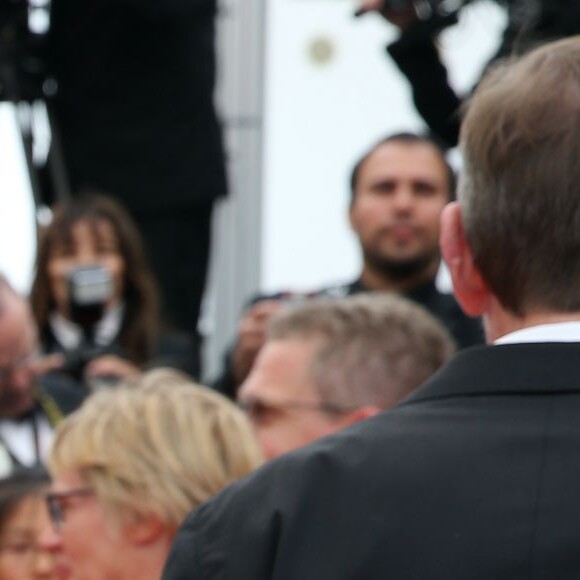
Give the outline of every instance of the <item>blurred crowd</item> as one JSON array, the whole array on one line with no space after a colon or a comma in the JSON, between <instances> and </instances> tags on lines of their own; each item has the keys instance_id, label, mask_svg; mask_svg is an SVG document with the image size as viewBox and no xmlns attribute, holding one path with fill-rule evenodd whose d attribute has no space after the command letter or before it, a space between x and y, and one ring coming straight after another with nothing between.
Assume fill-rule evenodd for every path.
<instances>
[{"instance_id":1,"label":"blurred crowd","mask_svg":"<svg viewBox=\"0 0 580 580\"><path fill-rule=\"evenodd\" d=\"M66 191L44 190L52 219L39 227L37 261L30 296L20 295L0 272L0 580L147 580L301 578L323 579L396 578L577 578L580 568L573 538L576 503L569 498L579 477L571 462L579 438L577 419L580 302L576 297L580 205L574 188L580 119L579 39L548 44L487 73L467 106L465 122L459 122L459 99L429 102L447 80L434 45L441 26L427 24L414 3L367 0L357 12L377 11L400 30L401 38L388 49L403 72L413 70L415 101L431 130L425 133L399 132L372 143L351 169L348 219L360 249L361 267L357 278L302 292L287 290L248 297L218 377L202 386L197 322L206 277L213 203L227 192L219 123L213 106L215 1L153 3L112 0L81 7L71 0L55 0L50 62L60 88L49 103L66 167ZM445 155L461 133L465 167L459 182ZM454 294L437 287L442 254L452 275ZM421 54L437 58L436 76L401 63L426 63ZM478 515L482 528L474 527L469 509Z\"/></svg>"}]
</instances>

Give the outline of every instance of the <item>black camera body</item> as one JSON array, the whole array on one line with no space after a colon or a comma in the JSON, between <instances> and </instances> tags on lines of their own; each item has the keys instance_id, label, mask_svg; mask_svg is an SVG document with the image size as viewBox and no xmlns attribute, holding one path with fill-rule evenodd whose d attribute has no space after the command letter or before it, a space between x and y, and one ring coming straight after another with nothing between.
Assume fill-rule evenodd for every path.
<instances>
[{"instance_id":1,"label":"black camera body","mask_svg":"<svg viewBox=\"0 0 580 580\"><path fill-rule=\"evenodd\" d=\"M384 0L384 5L385 9L396 11L401 11L415 6L416 1L412 0ZM423 0L433 8L436 8L440 2L440 0Z\"/></svg>"},{"instance_id":2,"label":"black camera body","mask_svg":"<svg viewBox=\"0 0 580 580\"><path fill-rule=\"evenodd\" d=\"M94 328L97 322L102 318L106 306L114 294L114 283L110 270L98 265L90 265L72 269L68 275L68 283L69 299L68 310L71 321L77 324L82 328L85 338L90 341L94 338Z\"/></svg>"},{"instance_id":3,"label":"black camera body","mask_svg":"<svg viewBox=\"0 0 580 580\"><path fill-rule=\"evenodd\" d=\"M105 347L101 347L93 345L81 345L80 347L71 351L67 351L65 354L65 360L62 366L59 370L71 376L76 380L83 383L84 377L84 371L88 363L92 360L100 356L107 354L115 354Z\"/></svg>"},{"instance_id":4,"label":"black camera body","mask_svg":"<svg viewBox=\"0 0 580 580\"><path fill-rule=\"evenodd\" d=\"M70 320L80 326L84 335L80 346L76 349L66 353L66 359L62 370L81 380L86 365L95 358L104 354L118 354L117 349L98 345L95 339L95 329L97 324L103 316L107 304L114 295L114 281L110 271L101 266L92 265L72 269L68 275L68 282L69 298L68 311Z\"/></svg>"},{"instance_id":5,"label":"black camera body","mask_svg":"<svg viewBox=\"0 0 580 580\"><path fill-rule=\"evenodd\" d=\"M432 34L456 23L458 14L461 9L473 0L382 0L382 4L378 11L384 14L387 19L395 13L400 12L412 11L416 16L419 23L425 27L423 33ZM359 17L366 13L366 9L361 8L354 12L354 16Z\"/></svg>"},{"instance_id":6,"label":"black camera body","mask_svg":"<svg viewBox=\"0 0 580 580\"><path fill-rule=\"evenodd\" d=\"M418 15L424 18L435 16L445 16L458 11L466 4L472 0L456 0L452 2L448 0L383 0L384 4L384 10L397 11L403 11L412 8L416 11Z\"/></svg>"}]
</instances>

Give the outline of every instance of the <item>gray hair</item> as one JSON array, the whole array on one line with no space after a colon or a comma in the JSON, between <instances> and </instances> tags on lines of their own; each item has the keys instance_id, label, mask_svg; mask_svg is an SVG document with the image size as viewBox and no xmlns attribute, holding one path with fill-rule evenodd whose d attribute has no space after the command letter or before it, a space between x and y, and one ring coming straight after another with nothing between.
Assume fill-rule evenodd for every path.
<instances>
[{"instance_id":1,"label":"gray hair","mask_svg":"<svg viewBox=\"0 0 580 580\"><path fill-rule=\"evenodd\" d=\"M285 309L273 318L269 327L268 340L298 339L319 339L321 343L310 370L312 378L323 400L348 408L372 405L388 408L405 397L428 378L447 361L455 349L453 341L444 327L422 307L396 295L383 293L367 293L347 298L310 300Z\"/></svg>"}]
</instances>

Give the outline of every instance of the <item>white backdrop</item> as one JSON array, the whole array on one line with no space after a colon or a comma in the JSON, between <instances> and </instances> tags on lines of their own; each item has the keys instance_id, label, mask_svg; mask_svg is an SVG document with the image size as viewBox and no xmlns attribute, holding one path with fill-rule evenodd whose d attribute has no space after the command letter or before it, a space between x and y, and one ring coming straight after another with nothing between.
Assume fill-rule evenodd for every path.
<instances>
[{"instance_id":1,"label":"white backdrop","mask_svg":"<svg viewBox=\"0 0 580 580\"><path fill-rule=\"evenodd\" d=\"M3 102L0 106L0 272L3 272L17 289L23 292L27 291L31 282L32 272L36 249L36 241L33 198L28 179L24 154L20 140L14 106Z\"/></svg>"}]
</instances>

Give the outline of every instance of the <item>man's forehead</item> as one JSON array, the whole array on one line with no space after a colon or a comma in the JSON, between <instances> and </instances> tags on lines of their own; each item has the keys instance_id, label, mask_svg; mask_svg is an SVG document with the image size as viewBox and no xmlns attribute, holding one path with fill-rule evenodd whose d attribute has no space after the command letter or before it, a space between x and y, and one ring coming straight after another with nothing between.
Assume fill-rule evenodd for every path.
<instances>
[{"instance_id":1,"label":"man's forehead","mask_svg":"<svg viewBox=\"0 0 580 580\"><path fill-rule=\"evenodd\" d=\"M14 359L27 354L35 347L36 341L36 334L30 313L24 300L10 291L8 293L0 292L0 365L10 364Z\"/></svg>"},{"instance_id":2,"label":"man's forehead","mask_svg":"<svg viewBox=\"0 0 580 580\"><path fill-rule=\"evenodd\" d=\"M367 158L361 167L360 174L362 179L372 173L389 173L396 175L410 172L428 178L439 179L446 181L448 177L447 165L441 154L435 146L426 142L409 143L393 141L379 145Z\"/></svg>"},{"instance_id":3,"label":"man's forehead","mask_svg":"<svg viewBox=\"0 0 580 580\"><path fill-rule=\"evenodd\" d=\"M267 341L257 357L251 372L240 391L240 396L267 396L288 398L307 395L314 395L316 391L310 377L313 360L320 347L320 341L316 339L277 339Z\"/></svg>"}]
</instances>

